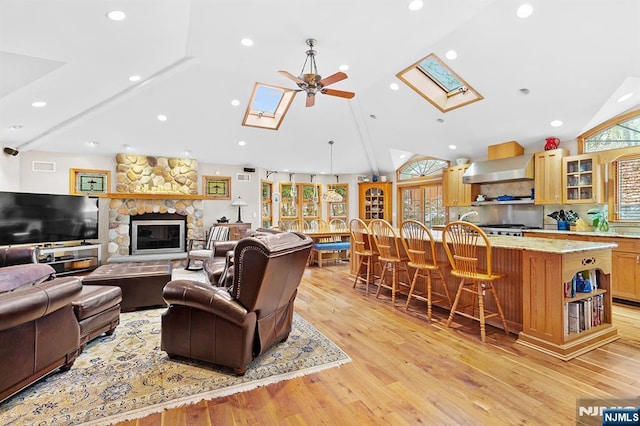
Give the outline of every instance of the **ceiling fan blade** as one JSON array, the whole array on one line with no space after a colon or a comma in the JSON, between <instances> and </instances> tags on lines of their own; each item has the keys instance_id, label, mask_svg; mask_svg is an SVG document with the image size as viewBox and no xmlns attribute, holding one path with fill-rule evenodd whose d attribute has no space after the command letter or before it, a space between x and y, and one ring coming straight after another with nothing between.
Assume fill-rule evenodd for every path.
<instances>
[{"instance_id":1,"label":"ceiling fan blade","mask_svg":"<svg viewBox=\"0 0 640 426\"><path fill-rule=\"evenodd\" d=\"M306 107L310 107L314 106L315 102L315 95L307 95L306 102Z\"/></svg>"},{"instance_id":2,"label":"ceiling fan blade","mask_svg":"<svg viewBox=\"0 0 640 426\"><path fill-rule=\"evenodd\" d=\"M351 92L332 89L323 89L322 88L321 93L329 95L334 96L350 99L354 97L355 93Z\"/></svg>"},{"instance_id":3,"label":"ceiling fan blade","mask_svg":"<svg viewBox=\"0 0 640 426\"><path fill-rule=\"evenodd\" d=\"M345 79L348 78L347 74L346 74L342 72L338 72L336 73L331 75L319 81L318 84L320 86L327 86L329 85Z\"/></svg>"},{"instance_id":4,"label":"ceiling fan blade","mask_svg":"<svg viewBox=\"0 0 640 426\"><path fill-rule=\"evenodd\" d=\"M283 70L279 70L278 73L292 80L298 84L306 84L305 81L302 80L296 76L288 72Z\"/></svg>"}]
</instances>

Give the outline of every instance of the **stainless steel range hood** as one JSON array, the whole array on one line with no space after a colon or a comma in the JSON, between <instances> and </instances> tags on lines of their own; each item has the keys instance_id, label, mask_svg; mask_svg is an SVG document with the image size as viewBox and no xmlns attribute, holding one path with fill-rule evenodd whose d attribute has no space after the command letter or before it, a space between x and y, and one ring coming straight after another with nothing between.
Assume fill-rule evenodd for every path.
<instances>
[{"instance_id":1,"label":"stainless steel range hood","mask_svg":"<svg viewBox=\"0 0 640 426\"><path fill-rule=\"evenodd\" d=\"M527 154L508 158L472 163L463 175L463 182L468 184L475 183L494 183L514 181L530 180L534 180L534 165L533 154Z\"/></svg>"}]
</instances>

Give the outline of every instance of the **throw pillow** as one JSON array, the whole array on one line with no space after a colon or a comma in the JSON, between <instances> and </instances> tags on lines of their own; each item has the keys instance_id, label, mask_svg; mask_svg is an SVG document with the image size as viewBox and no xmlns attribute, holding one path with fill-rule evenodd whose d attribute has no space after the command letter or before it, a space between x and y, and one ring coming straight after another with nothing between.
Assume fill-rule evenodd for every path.
<instances>
[{"instance_id":1,"label":"throw pillow","mask_svg":"<svg viewBox=\"0 0 640 426\"><path fill-rule=\"evenodd\" d=\"M19 287L39 284L55 276L55 271L49 264L36 264L25 264L9 266L0 268L0 293L11 291Z\"/></svg>"}]
</instances>

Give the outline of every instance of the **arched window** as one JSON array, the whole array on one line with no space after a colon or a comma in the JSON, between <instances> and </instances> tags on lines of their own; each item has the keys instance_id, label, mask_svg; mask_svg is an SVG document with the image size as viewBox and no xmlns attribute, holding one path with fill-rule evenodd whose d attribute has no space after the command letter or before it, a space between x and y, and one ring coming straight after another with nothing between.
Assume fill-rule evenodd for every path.
<instances>
[{"instance_id":1,"label":"arched window","mask_svg":"<svg viewBox=\"0 0 640 426\"><path fill-rule=\"evenodd\" d=\"M446 211L443 201L443 194L442 181L443 171L450 164L446 161L430 157L417 157L402 165L396 172L398 185L397 184L398 194L397 215L399 226L403 221L411 219L420 221L429 226L445 225Z\"/></svg>"},{"instance_id":2,"label":"arched window","mask_svg":"<svg viewBox=\"0 0 640 426\"><path fill-rule=\"evenodd\" d=\"M582 153L599 152L599 162L608 164L608 196L609 220L640 222L640 173L637 172L640 168L640 109L638 109L615 117L591 129L578 137L578 150Z\"/></svg>"},{"instance_id":3,"label":"arched window","mask_svg":"<svg viewBox=\"0 0 640 426\"><path fill-rule=\"evenodd\" d=\"M398 182L410 179L420 179L441 178L443 169L449 166L449 162L431 157L418 157L409 161L400 167L397 172L397 180Z\"/></svg>"},{"instance_id":4,"label":"arched window","mask_svg":"<svg viewBox=\"0 0 640 426\"><path fill-rule=\"evenodd\" d=\"M635 110L613 118L591 129L578 137L578 151L581 153L587 153L629 147L640 146L640 110Z\"/></svg>"}]
</instances>

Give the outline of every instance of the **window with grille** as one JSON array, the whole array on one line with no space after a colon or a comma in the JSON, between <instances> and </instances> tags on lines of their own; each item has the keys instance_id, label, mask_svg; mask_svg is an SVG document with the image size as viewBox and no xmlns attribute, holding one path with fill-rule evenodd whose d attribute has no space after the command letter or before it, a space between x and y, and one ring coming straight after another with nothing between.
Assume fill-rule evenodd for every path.
<instances>
[{"instance_id":1,"label":"window with grille","mask_svg":"<svg viewBox=\"0 0 640 426\"><path fill-rule=\"evenodd\" d=\"M640 155L636 156L621 158L614 162L613 165L615 172L615 185L614 204L615 220L621 220L640 221L640 172Z\"/></svg>"}]
</instances>

